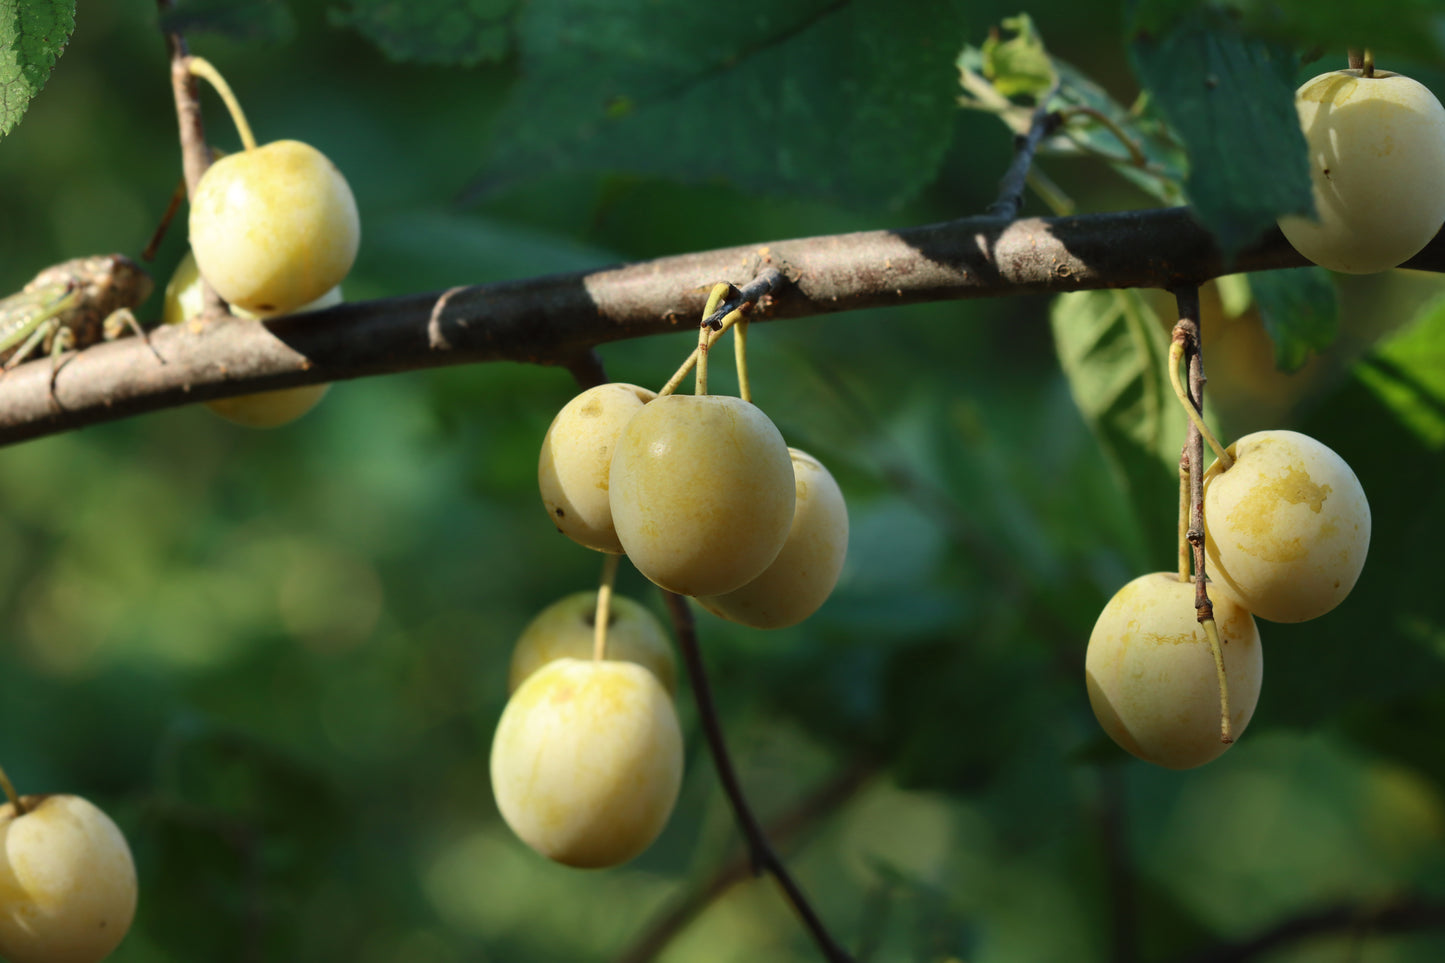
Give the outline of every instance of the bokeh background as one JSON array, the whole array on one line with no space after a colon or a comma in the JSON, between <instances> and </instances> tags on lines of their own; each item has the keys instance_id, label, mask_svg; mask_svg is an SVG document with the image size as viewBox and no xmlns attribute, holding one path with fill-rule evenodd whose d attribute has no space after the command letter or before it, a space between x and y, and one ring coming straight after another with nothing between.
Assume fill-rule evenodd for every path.
<instances>
[{"instance_id":1,"label":"bokeh background","mask_svg":"<svg viewBox=\"0 0 1445 963\"><path fill-rule=\"evenodd\" d=\"M1298 376L1276 374L1257 318L1214 315L1213 394L1230 432L1294 426L1323 438L1355 466L1376 511L1371 558L1352 598L1318 623L1263 627L1265 690L1247 735L1219 761L1187 774L1158 770L1117 751L1093 722L1081 677L1085 642L1102 603L1133 575L1173 565L1172 530L1147 525L1077 410L1056 359L1046 299L1031 297L874 311L759 326L751 337L754 395L792 443L817 454L842 482L852 517L848 564L833 599L797 629L754 633L699 613L701 640L745 787L764 820L786 819L779 845L838 938L871 961L1179 960L1317 913L1420 907L1418 924L1445 919L1445 601L1438 562L1445 525L1445 315L1439 278L1401 273L1340 282L1342 341ZM552 415L576 390L566 371L496 364L338 383L319 408L287 428L252 432L186 407L0 451L0 760L22 792L80 792L112 812L134 846L142 882L139 917L116 962L295 960L421 963L617 960L742 853L683 684L680 700L689 756L681 802L660 842L627 868L585 873L551 865L516 841L496 815L486 769L512 642L537 610L597 580L600 559L554 533L535 493L536 450ZM958 111L934 176L900 200L868 204L625 169L543 172L460 206L456 200L508 136L506 107L524 72L516 56L467 68L396 63L346 23L340 0L293 0L281 42L196 34L191 43L231 80L261 141L293 136L318 146L342 168L360 201L364 240L347 299L425 291L770 239L916 224L983 211L1011 154L1010 135L992 116ZM179 177L178 143L156 7L145 0L80 0L74 40L21 126L0 144L0 290L15 290L44 265L87 253L140 252ZM769 879L718 888L656 958L675 963L819 958ZM1116 5L1041 0L1028 7L1051 49L1128 103L1135 94ZM1420 961L1445 959L1441 930L1413 924L1400 932L1356 926L1217 959ZM1095 160L1049 161L1048 173L1088 212L1154 204ZM607 346L601 354L613 379L659 386L692 346L682 335ZM949 49L980 42L1014 5L972 2ZM171 231L152 270L162 284L185 250L183 221ZM619 590L664 613L655 591L625 565ZM205 97L215 144L237 146L217 100ZM1411 72L1445 92L1445 63L1422 60Z\"/></svg>"}]
</instances>

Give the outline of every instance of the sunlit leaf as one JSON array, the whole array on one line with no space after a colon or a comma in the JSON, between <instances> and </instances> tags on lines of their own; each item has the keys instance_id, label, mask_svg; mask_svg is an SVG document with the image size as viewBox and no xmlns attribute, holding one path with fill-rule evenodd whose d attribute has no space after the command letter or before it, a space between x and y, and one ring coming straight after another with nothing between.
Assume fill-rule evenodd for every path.
<instances>
[{"instance_id":1,"label":"sunlit leaf","mask_svg":"<svg viewBox=\"0 0 1445 963\"><path fill-rule=\"evenodd\" d=\"M48 79L55 62L63 52L75 27L75 0L0 0L0 138L13 130Z\"/></svg>"},{"instance_id":2,"label":"sunlit leaf","mask_svg":"<svg viewBox=\"0 0 1445 963\"><path fill-rule=\"evenodd\" d=\"M1097 291L1067 294L1056 299L1050 317L1057 353L1078 409L1094 433L1151 536L1161 531L1173 531L1177 512L1178 460L1188 421L1167 380L1168 335L1166 329L1139 294L1133 291Z\"/></svg>"}]
</instances>

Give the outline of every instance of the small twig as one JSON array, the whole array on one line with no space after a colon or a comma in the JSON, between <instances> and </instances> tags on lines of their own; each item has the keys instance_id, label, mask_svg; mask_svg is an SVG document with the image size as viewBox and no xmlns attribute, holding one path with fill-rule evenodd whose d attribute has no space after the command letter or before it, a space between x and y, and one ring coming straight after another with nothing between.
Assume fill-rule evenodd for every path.
<instances>
[{"instance_id":1,"label":"small twig","mask_svg":"<svg viewBox=\"0 0 1445 963\"><path fill-rule=\"evenodd\" d=\"M1059 112L1059 124L1064 125L1075 116L1083 116L1092 119L1100 124L1113 135L1128 153L1128 161L1114 160L1141 169L1147 169L1149 165L1148 160L1136 141L1127 134L1120 125L1105 113L1095 108L1085 105L1078 105ZM1080 143L1081 148L1086 146Z\"/></svg>"},{"instance_id":2,"label":"small twig","mask_svg":"<svg viewBox=\"0 0 1445 963\"><path fill-rule=\"evenodd\" d=\"M748 854L740 854L720 865L705 881L683 893L677 901L657 916L628 949L615 959L613 963L650 963L704 910L734 886L746 880L752 873L752 864ZM874 775L874 766L866 761L856 761L798 802L796 806L774 820L766 828L768 838L775 840L787 839L810 827L848 801Z\"/></svg>"},{"instance_id":3,"label":"small twig","mask_svg":"<svg viewBox=\"0 0 1445 963\"><path fill-rule=\"evenodd\" d=\"M0 767L0 790L13 808L14 814L17 818L26 814L28 810L23 798L18 794L2 767Z\"/></svg>"},{"instance_id":4,"label":"small twig","mask_svg":"<svg viewBox=\"0 0 1445 963\"><path fill-rule=\"evenodd\" d=\"M196 81L190 70L190 59L185 39L178 33L166 33L165 38L170 55L172 88L176 108L187 197L194 196L197 185L212 161L205 133ZM202 311L207 314L226 311L224 302L202 276ZM157 0L162 15L172 7L172 0Z\"/></svg>"},{"instance_id":5,"label":"small twig","mask_svg":"<svg viewBox=\"0 0 1445 963\"><path fill-rule=\"evenodd\" d=\"M1218 945L1182 958L1178 963L1244 963L1286 946L1327 934L1368 932L1380 936L1426 930L1445 930L1445 904L1424 902L1418 899L1406 897L1376 906L1340 904L1285 920L1250 939Z\"/></svg>"},{"instance_id":6,"label":"small twig","mask_svg":"<svg viewBox=\"0 0 1445 963\"><path fill-rule=\"evenodd\" d=\"M752 281L731 293L711 312L704 317L701 323L716 330L728 314L748 304L755 304L763 298L775 292L785 281L784 275L778 268L770 267L764 270Z\"/></svg>"},{"instance_id":7,"label":"small twig","mask_svg":"<svg viewBox=\"0 0 1445 963\"><path fill-rule=\"evenodd\" d=\"M609 379L603 363L595 350L587 350L567 360L563 365L573 376L580 389L585 391L589 388L608 383Z\"/></svg>"},{"instance_id":8,"label":"small twig","mask_svg":"<svg viewBox=\"0 0 1445 963\"><path fill-rule=\"evenodd\" d=\"M1195 285L1174 288L1180 319L1174 329L1170 359L1170 375L1177 381L1177 346L1182 343L1184 358L1188 368L1188 407L1192 409L1181 461L1188 460L1190 519L1186 538L1193 550L1196 618L1205 631L1215 664L1220 696L1221 726L1221 741L1228 744L1234 741L1230 716L1227 675L1223 659L1222 639L1215 623L1212 603L1207 592L1206 555L1203 507L1203 449L1206 430L1202 420L1205 377L1202 360L1199 289ZM1227 468L1227 454L1220 449L1220 457ZM1218 444L1210 434L1211 443L1218 449Z\"/></svg>"},{"instance_id":9,"label":"small twig","mask_svg":"<svg viewBox=\"0 0 1445 963\"><path fill-rule=\"evenodd\" d=\"M1017 218L1023 206L1023 196L1029 171L1039 144L1059 125L1059 115L1050 109L1050 103L1060 88L1057 80L1040 99L1032 117L1028 131L1016 138L1014 158L1001 181L997 198L988 208L986 213L990 216L1011 220Z\"/></svg>"},{"instance_id":10,"label":"small twig","mask_svg":"<svg viewBox=\"0 0 1445 963\"><path fill-rule=\"evenodd\" d=\"M665 591L664 597L673 621L707 743L721 784L732 808L739 827L748 844L755 873L768 872L775 878L828 963L856 963L853 959L833 938L782 861L777 855L747 801L728 752L698 644L694 617L687 598Z\"/></svg>"}]
</instances>

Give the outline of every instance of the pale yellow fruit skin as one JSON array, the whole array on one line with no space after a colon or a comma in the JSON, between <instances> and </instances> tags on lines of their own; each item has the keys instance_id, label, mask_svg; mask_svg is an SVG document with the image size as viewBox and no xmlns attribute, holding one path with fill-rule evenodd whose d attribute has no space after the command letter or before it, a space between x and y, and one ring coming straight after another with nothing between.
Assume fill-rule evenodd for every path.
<instances>
[{"instance_id":1,"label":"pale yellow fruit skin","mask_svg":"<svg viewBox=\"0 0 1445 963\"><path fill-rule=\"evenodd\" d=\"M1300 622L1322 615L1341 603L1355 585L1366 558L1371 530L1370 508L1357 477L1341 457L1317 440L1293 431L1275 430L1250 433L1227 448L1236 462L1225 472L1216 460L1204 476L1204 517L1209 574L1219 587L1260 618L1277 622Z\"/></svg>"},{"instance_id":2,"label":"pale yellow fruit skin","mask_svg":"<svg viewBox=\"0 0 1445 963\"><path fill-rule=\"evenodd\" d=\"M699 598L700 605L717 616L748 626L763 629L784 628L801 622L819 609L833 591L846 559L849 527L847 509L841 490L830 473L816 458L800 450L789 448L795 477L796 508L786 543L774 562L757 578L730 593Z\"/></svg>"},{"instance_id":3,"label":"pale yellow fruit skin","mask_svg":"<svg viewBox=\"0 0 1445 963\"><path fill-rule=\"evenodd\" d=\"M587 659L592 657L594 645L594 616L597 598L597 591L584 591L571 594L545 608L528 624L514 646L509 673L508 690L511 694L532 674L544 665L561 658ZM631 599L614 594L611 599L605 655L607 659L637 663L652 672L670 696L676 693L676 661L670 641L658 620L648 609Z\"/></svg>"},{"instance_id":4,"label":"pale yellow fruit skin","mask_svg":"<svg viewBox=\"0 0 1445 963\"><path fill-rule=\"evenodd\" d=\"M1217 672L1205 631L1196 619L1194 583L1180 581L1176 573L1160 572L1138 577L1119 590L1100 613L1090 637L1086 658L1086 682L1091 706L1104 731L1122 748L1141 759L1171 769L1190 769L1219 757L1229 746L1221 741L1220 702ZM1215 620L1220 633L1229 691L1232 734L1236 739L1244 732L1256 707L1262 679L1262 655L1257 627L1249 612L1227 598L1217 597L1211 588Z\"/></svg>"},{"instance_id":5,"label":"pale yellow fruit skin","mask_svg":"<svg viewBox=\"0 0 1445 963\"><path fill-rule=\"evenodd\" d=\"M493 789L500 813L518 837L542 855L571 867L598 868L626 863L646 849L661 832L676 802L683 769L682 735L673 703L653 673L634 663L563 658L550 662L526 679L509 700L496 729L490 760Z\"/></svg>"},{"instance_id":6,"label":"pale yellow fruit skin","mask_svg":"<svg viewBox=\"0 0 1445 963\"><path fill-rule=\"evenodd\" d=\"M131 925L137 902L137 878L129 847L119 829L103 812L80 796L58 795L23 797L28 812L17 818L12 803L0 807L0 956L11 963L96 963L117 947Z\"/></svg>"},{"instance_id":7,"label":"pale yellow fruit skin","mask_svg":"<svg viewBox=\"0 0 1445 963\"><path fill-rule=\"evenodd\" d=\"M544 437L539 458L538 479L543 504L557 529L584 547L619 555L623 550L613 524L609 495L609 470L617 440L628 422L656 393L633 384L609 383L588 389L572 399L558 412Z\"/></svg>"},{"instance_id":8,"label":"pale yellow fruit skin","mask_svg":"<svg viewBox=\"0 0 1445 963\"><path fill-rule=\"evenodd\" d=\"M219 415L246 427L270 428L289 423L312 409L328 391L330 384L319 384L251 394L204 402L206 406ZM203 293L200 281L200 273L193 255L188 252L178 265L166 287L162 320L168 324L177 324L197 316L203 309ZM303 306L292 313L320 310L343 302L342 290L338 285L311 303ZM280 315L255 314L233 305L232 310L239 317L263 320Z\"/></svg>"},{"instance_id":9,"label":"pale yellow fruit skin","mask_svg":"<svg viewBox=\"0 0 1445 963\"><path fill-rule=\"evenodd\" d=\"M1445 109L1428 89L1410 78L1380 70L1371 78L1361 77L1359 69L1323 73L1298 88L1295 102L1308 145L1314 198L1319 221L1297 216L1281 218L1278 225L1292 245L1309 260L1328 269L1350 273L1372 273L1396 267L1427 245L1445 222Z\"/></svg>"},{"instance_id":10,"label":"pale yellow fruit skin","mask_svg":"<svg viewBox=\"0 0 1445 963\"><path fill-rule=\"evenodd\" d=\"M344 280L359 250L360 228L356 201L343 175L319 150L298 141L284 140L226 156L215 162L202 177L192 199L189 220L190 242L202 273L226 302L259 314L290 313L315 300Z\"/></svg>"},{"instance_id":11,"label":"pale yellow fruit skin","mask_svg":"<svg viewBox=\"0 0 1445 963\"><path fill-rule=\"evenodd\" d=\"M757 407L732 396L668 395L650 402L630 420L619 439L610 470L611 513L620 542L637 569L656 584L675 593L694 596L726 594L757 578L776 558L788 537L795 506L795 487L790 453L777 428Z\"/></svg>"}]
</instances>

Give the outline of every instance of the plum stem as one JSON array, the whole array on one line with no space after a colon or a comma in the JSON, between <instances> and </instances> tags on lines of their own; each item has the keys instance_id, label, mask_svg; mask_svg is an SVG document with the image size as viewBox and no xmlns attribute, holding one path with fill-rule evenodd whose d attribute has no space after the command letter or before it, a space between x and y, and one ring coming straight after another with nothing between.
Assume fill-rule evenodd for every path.
<instances>
[{"instance_id":1,"label":"plum stem","mask_svg":"<svg viewBox=\"0 0 1445 963\"><path fill-rule=\"evenodd\" d=\"M1210 617L1200 620L1209 642L1217 674L1220 697L1221 727L1221 742L1228 744L1234 741L1230 717L1230 709L1227 679L1220 636L1216 623L1212 615L1212 604L1210 610Z\"/></svg>"},{"instance_id":2,"label":"plum stem","mask_svg":"<svg viewBox=\"0 0 1445 963\"><path fill-rule=\"evenodd\" d=\"M220 72L207 59L192 55L187 60L187 70L191 75L206 80L216 91L225 105L237 130L245 150L254 150L257 145L251 129L238 100Z\"/></svg>"},{"instance_id":3,"label":"plum stem","mask_svg":"<svg viewBox=\"0 0 1445 963\"><path fill-rule=\"evenodd\" d=\"M735 352L735 362L739 388L739 395L742 400L751 403L752 399L748 374L746 352L746 343L748 324L747 320L738 320L733 329Z\"/></svg>"},{"instance_id":4,"label":"plum stem","mask_svg":"<svg viewBox=\"0 0 1445 963\"><path fill-rule=\"evenodd\" d=\"M1184 407L1192 425L1208 443L1221 463L1221 470L1227 470L1233 463L1233 459L1204 422L1202 416L1188 396L1182 384L1179 370L1186 346L1177 329L1170 349L1168 367L1169 377L1176 396Z\"/></svg>"},{"instance_id":5,"label":"plum stem","mask_svg":"<svg viewBox=\"0 0 1445 963\"><path fill-rule=\"evenodd\" d=\"M614 585L622 555L609 553L605 557L596 603L594 618L594 648L593 657L596 662L605 660L607 632L610 619L610 608Z\"/></svg>"},{"instance_id":6,"label":"plum stem","mask_svg":"<svg viewBox=\"0 0 1445 963\"><path fill-rule=\"evenodd\" d=\"M731 327L742 319L744 314L752 305L773 292L784 280L782 273L775 268L768 268L757 275L754 279L741 289L725 282L714 285L703 314L701 325L709 330L706 343L709 349ZM673 393L697 363L704 352L701 342L658 393L659 397ZM718 295L719 289L725 289L722 295Z\"/></svg>"},{"instance_id":7,"label":"plum stem","mask_svg":"<svg viewBox=\"0 0 1445 963\"><path fill-rule=\"evenodd\" d=\"M16 817L24 815L28 810L2 767L0 767L0 787L14 809Z\"/></svg>"}]
</instances>

